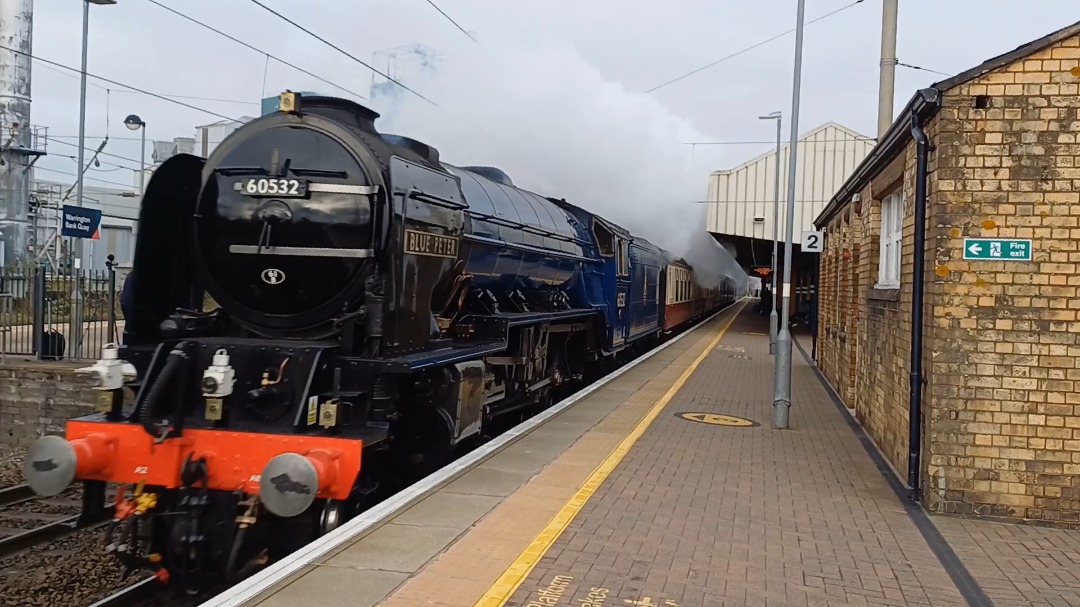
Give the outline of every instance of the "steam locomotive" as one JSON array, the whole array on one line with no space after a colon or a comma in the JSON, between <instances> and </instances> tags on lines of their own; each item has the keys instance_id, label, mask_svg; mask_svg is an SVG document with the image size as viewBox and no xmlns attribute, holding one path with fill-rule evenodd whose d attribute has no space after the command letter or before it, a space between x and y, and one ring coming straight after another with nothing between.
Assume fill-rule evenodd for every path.
<instances>
[{"instance_id":1,"label":"steam locomotive","mask_svg":"<svg viewBox=\"0 0 1080 607\"><path fill-rule=\"evenodd\" d=\"M221 578L236 580L340 525L380 495L437 469L456 455L549 406L570 392L735 299L734 277L719 277L719 286L702 288L690 265L583 207L516 188L506 173L491 167L457 167L441 162L437 150L417 141L376 131L377 113L350 100L285 92L279 110L238 127L206 160L185 154L171 158L157 169L143 197L124 344L106 347L101 360L86 369L100 393L94 414L67 421L66 436L43 436L29 451L23 471L31 487L41 495L55 495L77 480L84 481L84 509L103 509L107 482L118 488L106 543L127 570L146 569L190 589ZM125 405L124 386L135 389L133 401Z\"/></svg>"}]
</instances>

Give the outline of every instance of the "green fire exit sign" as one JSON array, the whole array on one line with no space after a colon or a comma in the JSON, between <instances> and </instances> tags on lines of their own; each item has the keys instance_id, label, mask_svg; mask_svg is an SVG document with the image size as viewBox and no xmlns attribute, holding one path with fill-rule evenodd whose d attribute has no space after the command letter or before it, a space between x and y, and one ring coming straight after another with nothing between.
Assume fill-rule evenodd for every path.
<instances>
[{"instance_id":1,"label":"green fire exit sign","mask_svg":"<svg viewBox=\"0 0 1080 607\"><path fill-rule=\"evenodd\" d=\"M1032 261L1032 241L1024 239L992 239L964 238L963 260L977 260Z\"/></svg>"}]
</instances>

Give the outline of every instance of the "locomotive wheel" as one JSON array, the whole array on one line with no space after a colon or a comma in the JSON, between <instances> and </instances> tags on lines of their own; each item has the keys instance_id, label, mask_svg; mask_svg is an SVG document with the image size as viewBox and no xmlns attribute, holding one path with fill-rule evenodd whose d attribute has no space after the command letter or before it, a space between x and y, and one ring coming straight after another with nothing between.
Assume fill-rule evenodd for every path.
<instances>
[{"instance_id":1,"label":"locomotive wheel","mask_svg":"<svg viewBox=\"0 0 1080 607\"><path fill-rule=\"evenodd\" d=\"M324 504L320 517L320 526L319 524L320 535L324 535L336 529L350 518L351 509L346 501L329 499Z\"/></svg>"}]
</instances>

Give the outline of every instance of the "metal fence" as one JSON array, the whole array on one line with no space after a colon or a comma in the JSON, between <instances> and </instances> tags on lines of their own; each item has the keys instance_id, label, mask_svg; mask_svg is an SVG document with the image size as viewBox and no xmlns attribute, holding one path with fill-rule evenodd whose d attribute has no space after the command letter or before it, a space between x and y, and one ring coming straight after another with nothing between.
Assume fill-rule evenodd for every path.
<instances>
[{"instance_id":1,"label":"metal fence","mask_svg":"<svg viewBox=\"0 0 1080 607\"><path fill-rule=\"evenodd\" d=\"M0 352L4 355L34 356L39 359L95 359L99 357L103 345L110 342L119 343L123 332L123 316L119 305L123 279L112 262L106 271L53 269L42 267L16 267L0 268Z\"/></svg>"}]
</instances>

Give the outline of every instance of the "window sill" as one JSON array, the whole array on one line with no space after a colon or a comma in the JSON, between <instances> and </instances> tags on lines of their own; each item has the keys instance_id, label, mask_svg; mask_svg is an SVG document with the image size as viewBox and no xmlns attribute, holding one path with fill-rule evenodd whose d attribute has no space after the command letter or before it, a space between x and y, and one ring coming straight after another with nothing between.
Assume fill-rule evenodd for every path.
<instances>
[{"instance_id":1,"label":"window sill","mask_svg":"<svg viewBox=\"0 0 1080 607\"><path fill-rule=\"evenodd\" d=\"M876 286L868 291L868 299L873 300L897 302L900 300L900 288L888 286L889 287Z\"/></svg>"}]
</instances>

